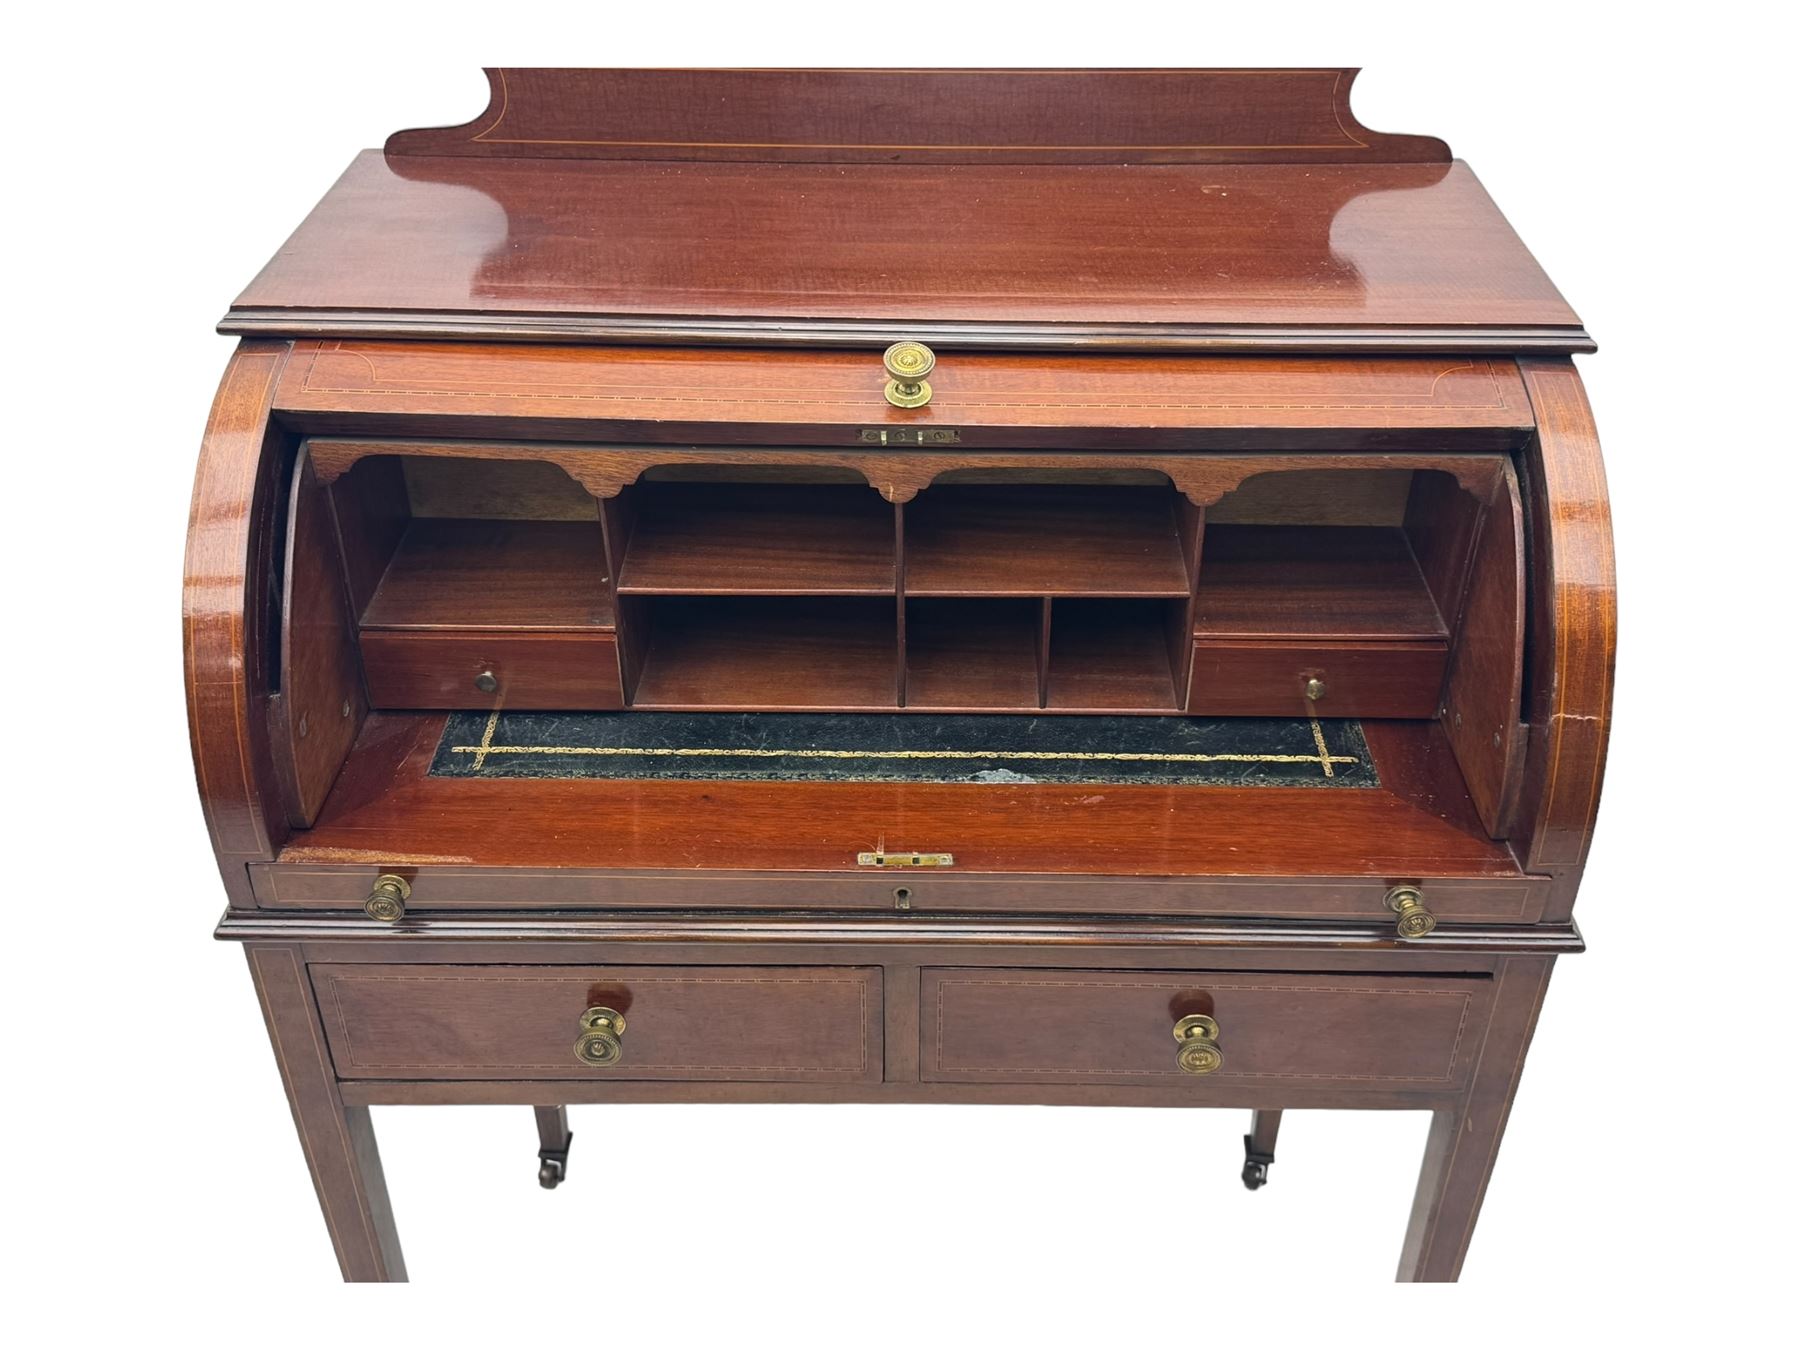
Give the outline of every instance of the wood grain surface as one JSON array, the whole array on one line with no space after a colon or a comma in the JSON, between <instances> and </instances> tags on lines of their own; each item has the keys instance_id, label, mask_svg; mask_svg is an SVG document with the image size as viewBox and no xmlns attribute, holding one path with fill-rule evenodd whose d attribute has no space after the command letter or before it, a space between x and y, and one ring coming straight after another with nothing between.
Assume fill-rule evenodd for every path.
<instances>
[{"instance_id":1,"label":"wood grain surface","mask_svg":"<svg viewBox=\"0 0 1800 1350\"><path fill-rule=\"evenodd\" d=\"M360 642L370 700L374 706L387 708L450 709L506 706L521 709L560 710L574 707L602 710L623 706L616 642L612 634L600 630L557 632L486 629L415 631L365 629ZM480 676L491 676L495 687L485 690L475 682Z\"/></svg>"},{"instance_id":2,"label":"wood grain surface","mask_svg":"<svg viewBox=\"0 0 1800 1350\"><path fill-rule=\"evenodd\" d=\"M1220 973L926 969L921 1000L921 1071L925 1081L1110 1083L1119 1086L1185 1082L1202 1102L1213 1088L1247 1080L1301 1079L1320 1086L1443 1089L1465 1081L1480 1043L1470 1032L1481 1025L1490 989L1484 981ZM1177 1066L1173 1024L1193 1011L1215 1018L1223 1063L1213 1075L1187 1076Z\"/></svg>"},{"instance_id":3,"label":"wood grain surface","mask_svg":"<svg viewBox=\"0 0 1800 1350\"><path fill-rule=\"evenodd\" d=\"M459 1079L502 1078L872 1082L882 1078L881 974L872 968L565 966L521 970L503 966L325 965L311 967L336 1068L345 1079ZM582 1063L573 1052L585 1008L609 1006L626 1016L620 1060L604 1068Z\"/></svg>"},{"instance_id":4,"label":"wood grain surface","mask_svg":"<svg viewBox=\"0 0 1800 1350\"><path fill-rule=\"evenodd\" d=\"M288 833L287 815L270 743L267 700L271 678L269 640L276 608L268 587L285 533L281 479L284 438L268 419L277 379L291 349L284 342L242 342L227 366L202 438L189 518L182 598L182 630L189 733L200 800L228 898L234 905L253 905L245 864L272 856Z\"/></svg>"},{"instance_id":5,"label":"wood grain surface","mask_svg":"<svg viewBox=\"0 0 1800 1350\"><path fill-rule=\"evenodd\" d=\"M346 589L328 497L304 455L295 470L287 504L280 613L279 689L270 694L271 747L292 827L310 826L352 745L367 709L350 599Z\"/></svg>"},{"instance_id":6,"label":"wood grain surface","mask_svg":"<svg viewBox=\"0 0 1800 1350\"><path fill-rule=\"evenodd\" d=\"M904 336L957 348L1507 352L1591 350L1580 322L1462 162L1271 164L807 164L396 156L361 154L220 321L225 333L714 345L846 345L876 350Z\"/></svg>"},{"instance_id":7,"label":"wood grain surface","mask_svg":"<svg viewBox=\"0 0 1800 1350\"><path fill-rule=\"evenodd\" d=\"M809 70L489 68L490 106L465 126L395 132L385 147L391 157L461 155L480 157L893 163L1132 162L1429 162L1450 160L1449 149L1434 137L1385 135L1359 125L1349 108L1356 68L1143 70L915 69Z\"/></svg>"},{"instance_id":8,"label":"wood grain surface","mask_svg":"<svg viewBox=\"0 0 1800 1350\"><path fill-rule=\"evenodd\" d=\"M1557 915L1567 917L1595 829L1610 729L1617 626L1617 598L1609 497L1593 412L1571 361L1528 361L1520 363L1540 419L1539 433L1523 456L1532 520L1533 596L1526 703L1529 728L1520 811L1521 855L1527 866L1559 876Z\"/></svg>"},{"instance_id":9,"label":"wood grain surface","mask_svg":"<svg viewBox=\"0 0 1800 1350\"><path fill-rule=\"evenodd\" d=\"M283 851L283 862L476 867L746 870L780 870L798 874L855 871L854 854L884 841L891 848L953 851L959 873L1136 875L1145 877L1268 876L1520 876L1509 849L1488 839L1459 784L1432 774L1430 742L1445 761L1449 751L1433 723L1369 724L1364 728L1384 784L1378 789L1127 787L1034 784L802 783L450 778L428 774L444 719L426 714L373 714L318 822ZM694 877L694 902L721 895L718 876ZM583 827L593 819L612 822L605 831ZM813 884L795 876L795 895Z\"/></svg>"}]
</instances>

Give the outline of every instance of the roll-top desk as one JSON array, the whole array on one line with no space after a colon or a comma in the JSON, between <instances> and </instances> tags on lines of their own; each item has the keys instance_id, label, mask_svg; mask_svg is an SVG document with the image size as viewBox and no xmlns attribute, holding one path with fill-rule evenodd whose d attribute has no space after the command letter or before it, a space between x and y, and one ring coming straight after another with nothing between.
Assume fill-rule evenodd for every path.
<instances>
[{"instance_id":1,"label":"roll-top desk","mask_svg":"<svg viewBox=\"0 0 1800 1350\"><path fill-rule=\"evenodd\" d=\"M1437 139L1369 132L1349 112L1350 71L492 71L490 108L465 127L405 132L358 158L222 321L238 337L200 451L185 588L187 691L199 786L229 905L218 935L243 944L344 1278L405 1278L369 1118L371 1104L513 1103L536 1108L543 1185L569 1172L568 1104L655 1101L1143 1104L1245 1110L1247 1186L1266 1182L1284 1110L1369 1107L1434 1113L1400 1277L1448 1281L1459 1273L1555 958L1582 949L1571 913L1596 813L1608 723L1614 612L1608 509L1596 431L1571 356L1592 344L1468 169Z\"/></svg>"}]
</instances>

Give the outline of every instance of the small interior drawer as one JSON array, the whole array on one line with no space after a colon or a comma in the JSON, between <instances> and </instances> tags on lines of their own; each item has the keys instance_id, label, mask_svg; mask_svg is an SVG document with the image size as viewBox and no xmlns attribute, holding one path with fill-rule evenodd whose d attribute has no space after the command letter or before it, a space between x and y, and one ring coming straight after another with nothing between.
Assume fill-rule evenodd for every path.
<instances>
[{"instance_id":1,"label":"small interior drawer","mask_svg":"<svg viewBox=\"0 0 1800 1350\"><path fill-rule=\"evenodd\" d=\"M623 707L615 637L610 633L447 633L364 630L359 638L370 703L378 708L459 709L501 706L520 710L579 708L602 710Z\"/></svg>"},{"instance_id":2,"label":"small interior drawer","mask_svg":"<svg viewBox=\"0 0 1800 1350\"><path fill-rule=\"evenodd\" d=\"M1449 650L1445 641L1287 642L1207 640L1195 642L1187 711L1190 715L1290 717L1303 714L1330 717L1432 719L1437 716ZM1309 696L1308 686L1317 679L1316 698Z\"/></svg>"},{"instance_id":3,"label":"small interior drawer","mask_svg":"<svg viewBox=\"0 0 1800 1350\"><path fill-rule=\"evenodd\" d=\"M923 971L921 1065L925 1081L982 1083L1195 1084L1288 1080L1342 1088L1445 1090L1461 1085L1470 1069L1492 986L1485 978L1354 976L1278 973L1147 972L931 969ZM1213 1019L1219 1066L1203 1074L1185 1073L1178 1063L1177 1022L1193 1014Z\"/></svg>"},{"instance_id":4,"label":"small interior drawer","mask_svg":"<svg viewBox=\"0 0 1800 1350\"><path fill-rule=\"evenodd\" d=\"M882 1078L881 983L878 968L740 967L522 967L320 964L310 969L337 1073L345 1079L591 1079L873 1082ZM585 1011L598 1007L613 1009L624 1018L613 1062L599 1065L576 1055Z\"/></svg>"}]
</instances>

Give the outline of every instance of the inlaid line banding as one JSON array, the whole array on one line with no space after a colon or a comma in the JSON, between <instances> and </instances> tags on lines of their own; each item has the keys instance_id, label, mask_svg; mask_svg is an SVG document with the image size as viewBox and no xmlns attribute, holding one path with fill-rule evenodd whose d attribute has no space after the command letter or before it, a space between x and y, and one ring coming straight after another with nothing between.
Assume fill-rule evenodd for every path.
<instances>
[{"instance_id":1,"label":"inlaid line banding","mask_svg":"<svg viewBox=\"0 0 1800 1350\"><path fill-rule=\"evenodd\" d=\"M1125 753L1000 750L908 750L904 751L765 748L524 746L492 745L485 737L481 744L451 746L451 752L477 755L477 768L489 754L541 754L552 755L917 760L977 760L1002 759L1052 761L1105 761L1187 763L1231 762L1252 763L1322 763L1327 776L1331 776L1333 764L1358 764L1357 757L1329 754L1316 719L1312 725L1319 744L1318 754L1273 754L1239 753L1203 754L1129 752Z\"/></svg>"},{"instance_id":2,"label":"inlaid line banding","mask_svg":"<svg viewBox=\"0 0 1800 1350\"><path fill-rule=\"evenodd\" d=\"M657 710L558 712L501 709L453 713L441 731L430 772L448 777L859 783L1172 785L1248 787L1373 787L1380 779L1358 722L1341 719L1103 715L1066 717L1037 714L931 714L905 718L883 713L673 712Z\"/></svg>"}]
</instances>

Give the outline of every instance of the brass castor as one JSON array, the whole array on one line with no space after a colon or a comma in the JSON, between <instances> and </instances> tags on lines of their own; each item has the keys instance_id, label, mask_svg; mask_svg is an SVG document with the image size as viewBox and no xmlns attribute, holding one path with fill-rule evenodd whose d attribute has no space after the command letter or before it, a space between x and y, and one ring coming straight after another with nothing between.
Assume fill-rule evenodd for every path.
<instances>
[{"instance_id":1,"label":"brass castor","mask_svg":"<svg viewBox=\"0 0 1800 1350\"><path fill-rule=\"evenodd\" d=\"M1254 1191L1267 1184L1270 1166L1274 1161L1274 1154L1254 1151L1251 1135L1244 1137L1246 1159L1240 1176L1246 1189Z\"/></svg>"},{"instance_id":2,"label":"brass castor","mask_svg":"<svg viewBox=\"0 0 1800 1350\"><path fill-rule=\"evenodd\" d=\"M539 1185L545 1189L555 1189L566 1176L566 1163L560 1159L546 1158L541 1161L538 1176Z\"/></svg>"}]
</instances>

